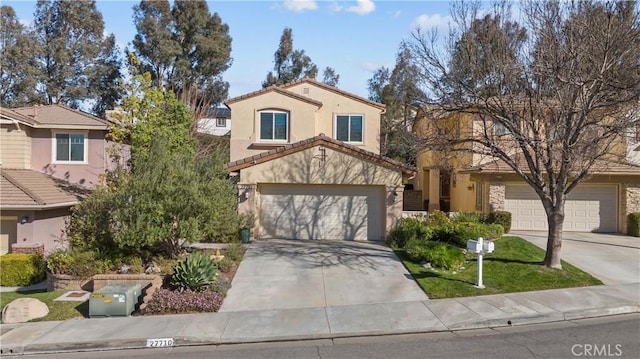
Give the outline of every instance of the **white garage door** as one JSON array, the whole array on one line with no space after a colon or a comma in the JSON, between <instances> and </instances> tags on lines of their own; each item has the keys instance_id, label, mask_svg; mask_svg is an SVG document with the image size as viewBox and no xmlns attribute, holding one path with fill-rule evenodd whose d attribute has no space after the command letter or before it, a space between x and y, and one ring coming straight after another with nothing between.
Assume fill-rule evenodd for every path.
<instances>
[{"instance_id":1,"label":"white garage door","mask_svg":"<svg viewBox=\"0 0 640 359\"><path fill-rule=\"evenodd\" d=\"M380 240L382 236L384 200L384 187L378 186L297 185L270 185L259 185L260 199L260 238L309 239L352 240Z\"/></svg>"},{"instance_id":2,"label":"white garage door","mask_svg":"<svg viewBox=\"0 0 640 359\"><path fill-rule=\"evenodd\" d=\"M565 221L563 227L563 231L594 232L617 232L617 191L615 186L597 185L579 186L570 193L565 205ZM512 230L544 230L548 228L546 215L540 199L532 188L527 185L506 185L505 202L505 210L512 213Z\"/></svg>"}]
</instances>

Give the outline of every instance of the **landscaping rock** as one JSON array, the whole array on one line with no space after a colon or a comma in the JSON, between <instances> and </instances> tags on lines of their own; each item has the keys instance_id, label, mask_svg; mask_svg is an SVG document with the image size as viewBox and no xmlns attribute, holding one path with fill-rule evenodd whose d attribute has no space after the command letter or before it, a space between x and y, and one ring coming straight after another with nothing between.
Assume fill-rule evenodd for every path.
<instances>
[{"instance_id":1,"label":"landscaping rock","mask_svg":"<svg viewBox=\"0 0 640 359\"><path fill-rule=\"evenodd\" d=\"M147 274L157 274L161 273L161 269L156 263L152 262L145 268L144 273Z\"/></svg>"},{"instance_id":2,"label":"landscaping rock","mask_svg":"<svg viewBox=\"0 0 640 359\"><path fill-rule=\"evenodd\" d=\"M2 322L6 324L19 323L27 322L33 319L44 317L50 312L46 304L37 299L31 298L20 298L11 302L5 306L2 312Z\"/></svg>"}]
</instances>

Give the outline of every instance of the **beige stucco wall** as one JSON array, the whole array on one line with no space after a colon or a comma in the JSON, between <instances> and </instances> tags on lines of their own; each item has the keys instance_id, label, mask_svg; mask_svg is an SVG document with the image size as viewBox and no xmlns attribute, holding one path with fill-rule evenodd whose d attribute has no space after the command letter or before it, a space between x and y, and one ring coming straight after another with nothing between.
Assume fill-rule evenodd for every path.
<instances>
[{"instance_id":1,"label":"beige stucco wall","mask_svg":"<svg viewBox=\"0 0 640 359\"><path fill-rule=\"evenodd\" d=\"M363 144L353 144L356 146L377 154L380 153L379 137L380 133L380 122L381 110L363 102L349 97L344 96L320 87L307 83L303 82L287 88L287 90L313 99L322 102L323 106L318 109L316 120L316 134L323 133L330 137L335 138L335 116L341 114L364 114L363 139Z\"/></svg>"},{"instance_id":2,"label":"beige stucco wall","mask_svg":"<svg viewBox=\"0 0 640 359\"><path fill-rule=\"evenodd\" d=\"M29 137L30 128L20 124L18 128L15 124L7 124L3 123L0 128L0 162L3 168L24 169L30 167L31 155L31 141Z\"/></svg>"},{"instance_id":3,"label":"beige stucco wall","mask_svg":"<svg viewBox=\"0 0 640 359\"><path fill-rule=\"evenodd\" d=\"M239 213L253 213L257 218L260 193L256 185L260 183L273 183L349 185L367 185L384 186L385 190L383 220L386 233L393 228L401 217L403 189L401 173L341 152L325 147L326 158L322 161L320 145L312 148L297 152L280 158L240 170L240 177L238 185L239 202L238 207Z\"/></svg>"},{"instance_id":4,"label":"beige stucco wall","mask_svg":"<svg viewBox=\"0 0 640 359\"><path fill-rule=\"evenodd\" d=\"M247 157L266 151L264 148L250 149L251 144L281 144L292 143L316 136L315 123L316 112L318 107L316 105L274 92L268 92L259 96L251 97L229 105L232 114L230 146L230 160L233 161ZM289 113L289 128L288 141L259 141L259 111L268 109L285 111Z\"/></svg>"},{"instance_id":5,"label":"beige stucco wall","mask_svg":"<svg viewBox=\"0 0 640 359\"><path fill-rule=\"evenodd\" d=\"M240 175L240 183L292 183L325 184L377 185L394 185L401 186L402 182L401 173L372 163L350 155L325 147L326 155L326 160L322 161L320 146L311 148L241 170Z\"/></svg>"},{"instance_id":6,"label":"beige stucco wall","mask_svg":"<svg viewBox=\"0 0 640 359\"><path fill-rule=\"evenodd\" d=\"M273 91L267 92L229 104L232 113L230 147L230 160L234 161L266 151L261 145L271 145L293 143L313 137L322 133L329 137L335 138L334 127L335 115L340 114L364 114L363 143L353 145L371 152L380 154L379 141L380 120L381 110L363 102L323 89L312 84L303 82L286 90L322 103L322 106ZM258 111L270 109L289 112L289 128L288 141L259 141L259 120Z\"/></svg>"}]
</instances>

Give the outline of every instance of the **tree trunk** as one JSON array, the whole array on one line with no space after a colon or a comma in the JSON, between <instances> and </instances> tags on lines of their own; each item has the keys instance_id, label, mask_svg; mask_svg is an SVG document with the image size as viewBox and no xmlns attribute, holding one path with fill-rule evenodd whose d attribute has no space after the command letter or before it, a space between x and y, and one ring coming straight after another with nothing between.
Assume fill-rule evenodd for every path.
<instances>
[{"instance_id":1,"label":"tree trunk","mask_svg":"<svg viewBox=\"0 0 640 359\"><path fill-rule=\"evenodd\" d=\"M558 269L562 269L560 253L561 251L562 237L562 233L564 218L564 214L563 209L554 208L552 211L547 213L548 219L548 238L546 252L543 265L550 268Z\"/></svg>"}]
</instances>

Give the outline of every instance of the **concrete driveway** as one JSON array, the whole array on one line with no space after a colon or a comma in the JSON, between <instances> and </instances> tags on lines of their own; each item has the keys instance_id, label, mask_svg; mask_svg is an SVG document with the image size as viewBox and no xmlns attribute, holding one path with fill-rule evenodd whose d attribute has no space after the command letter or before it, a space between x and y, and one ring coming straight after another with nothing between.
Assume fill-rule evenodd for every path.
<instances>
[{"instance_id":1,"label":"concrete driveway","mask_svg":"<svg viewBox=\"0 0 640 359\"><path fill-rule=\"evenodd\" d=\"M390 248L383 243L369 242L337 241L267 240L261 240L250 244L232 282L232 286L220 312L281 309L329 307L334 306L419 301L429 299Z\"/></svg>"},{"instance_id":2,"label":"concrete driveway","mask_svg":"<svg viewBox=\"0 0 640 359\"><path fill-rule=\"evenodd\" d=\"M564 232L563 237L561 255L562 259L570 263L601 280L606 285L633 283L640 283L640 238L617 234L584 233L580 232ZM547 232L517 231L508 234L518 236L531 242L544 249L546 248Z\"/></svg>"}]
</instances>

